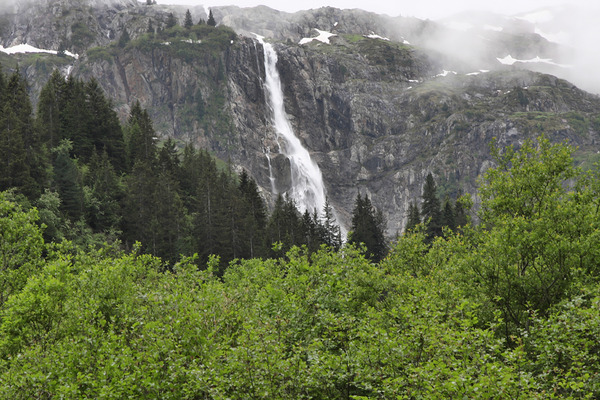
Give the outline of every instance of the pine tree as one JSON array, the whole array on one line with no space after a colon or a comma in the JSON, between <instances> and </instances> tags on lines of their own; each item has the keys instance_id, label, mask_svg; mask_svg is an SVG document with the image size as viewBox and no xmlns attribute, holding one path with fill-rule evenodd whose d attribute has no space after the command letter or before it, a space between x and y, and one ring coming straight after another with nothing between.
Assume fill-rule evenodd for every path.
<instances>
[{"instance_id":1,"label":"pine tree","mask_svg":"<svg viewBox=\"0 0 600 400\"><path fill-rule=\"evenodd\" d=\"M137 160L134 165L131 172L125 181L126 185L126 190L123 209L123 219L122 224L123 236L127 245L131 246L137 241L142 242L142 250L152 253L156 252L158 222L156 219L156 204L154 196L156 191L157 179L155 173L152 169L150 164L141 160Z\"/></svg>"},{"instance_id":2,"label":"pine tree","mask_svg":"<svg viewBox=\"0 0 600 400\"><path fill-rule=\"evenodd\" d=\"M36 125L39 132L42 143L50 149L58 145L61 139L61 124L60 113L61 103L64 96L66 81L57 69L55 69L46 84L42 89L38 103L37 115L36 120Z\"/></svg>"},{"instance_id":3,"label":"pine tree","mask_svg":"<svg viewBox=\"0 0 600 400\"><path fill-rule=\"evenodd\" d=\"M30 184L30 180L29 169L27 163L25 145L19 127L19 121L17 116L9 104L6 104L0 117L0 192L12 188L20 189Z\"/></svg>"},{"instance_id":4,"label":"pine tree","mask_svg":"<svg viewBox=\"0 0 600 400\"><path fill-rule=\"evenodd\" d=\"M85 84L81 81L69 77L66 82L64 88L64 94L59 102L60 118L61 138L70 140L72 144L71 154L85 162L89 160L94 151L93 139L90 135L89 129L91 117L89 114L89 107L85 106L87 102Z\"/></svg>"},{"instance_id":5,"label":"pine tree","mask_svg":"<svg viewBox=\"0 0 600 400\"><path fill-rule=\"evenodd\" d=\"M324 233L323 242L326 245L336 251L340 249L342 244L341 235L341 231L339 226L336 222L333 209L327 197L323 209L323 220L322 224Z\"/></svg>"},{"instance_id":6,"label":"pine tree","mask_svg":"<svg viewBox=\"0 0 600 400\"><path fill-rule=\"evenodd\" d=\"M387 253L387 246L384 235L385 223L382 213L373 206L368 196L361 197L359 192L355 201L355 205L352 216L352 227L348 239L349 243L357 245L362 243L366 248L366 256L374 262L380 262Z\"/></svg>"},{"instance_id":7,"label":"pine tree","mask_svg":"<svg viewBox=\"0 0 600 400\"><path fill-rule=\"evenodd\" d=\"M464 227L468 222L467 210L465 208L464 204L463 199L459 191L459 196L454 206L455 224L456 228Z\"/></svg>"},{"instance_id":8,"label":"pine tree","mask_svg":"<svg viewBox=\"0 0 600 400\"><path fill-rule=\"evenodd\" d=\"M20 74L18 67L8 81L4 95L4 106L3 115L0 119L0 128L3 142L0 146L0 151L9 175L2 178L5 183L8 179L14 187L31 199L37 198L42 193L42 188L46 183L47 176L46 171L47 165L40 138L34 126L32 115L32 107L28 93L27 82Z\"/></svg>"},{"instance_id":9,"label":"pine tree","mask_svg":"<svg viewBox=\"0 0 600 400\"><path fill-rule=\"evenodd\" d=\"M184 26L186 29L190 29L193 25L192 17L189 8L186 12L184 22Z\"/></svg>"},{"instance_id":10,"label":"pine tree","mask_svg":"<svg viewBox=\"0 0 600 400\"><path fill-rule=\"evenodd\" d=\"M131 39L128 30L125 28L123 28L123 30L119 39L118 46L119 44L119 47L123 48L129 43Z\"/></svg>"},{"instance_id":11,"label":"pine tree","mask_svg":"<svg viewBox=\"0 0 600 400\"><path fill-rule=\"evenodd\" d=\"M126 156L124 139L122 129L116 113L113 109L111 102L107 100L97 81L93 78L85 85L86 97L86 105L88 109L87 115L89 116L87 133L90 138L95 152L99 152L106 151L112 164L118 172L124 171L126 166Z\"/></svg>"},{"instance_id":12,"label":"pine tree","mask_svg":"<svg viewBox=\"0 0 600 400\"><path fill-rule=\"evenodd\" d=\"M423 201L421 211L423 222L427 224L427 232L428 242L432 241L434 237L440 236L442 233L442 222L439 198L437 196L437 188L433 177L430 172L427 176L423 189L423 193L422 197Z\"/></svg>"},{"instance_id":13,"label":"pine tree","mask_svg":"<svg viewBox=\"0 0 600 400\"><path fill-rule=\"evenodd\" d=\"M177 19L173 13L169 13L168 18L167 16L166 28L169 29L175 27L178 23Z\"/></svg>"},{"instance_id":14,"label":"pine tree","mask_svg":"<svg viewBox=\"0 0 600 400\"><path fill-rule=\"evenodd\" d=\"M146 110L141 108L140 102L136 101L131 108L130 115L128 120L127 137L127 152L130 165L134 165L137 160L152 164L156 161L157 148L155 142L155 133L152 122Z\"/></svg>"},{"instance_id":15,"label":"pine tree","mask_svg":"<svg viewBox=\"0 0 600 400\"><path fill-rule=\"evenodd\" d=\"M418 205L414 201L409 204L409 208L407 217L407 223L405 228L405 232L408 232L412 230L416 227L421 223L420 213Z\"/></svg>"},{"instance_id":16,"label":"pine tree","mask_svg":"<svg viewBox=\"0 0 600 400\"><path fill-rule=\"evenodd\" d=\"M104 150L100 155L95 152L90 161L89 168L85 181L86 185L90 188L92 201L88 204L87 213L87 221L94 232L114 232L119 230L122 216L121 203L124 196L124 192L114 168L113 167L106 151Z\"/></svg>"},{"instance_id":17,"label":"pine tree","mask_svg":"<svg viewBox=\"0 0 600 400\"><path fill-rule=\"evenodd\" d=\"M61 211L70 218L71 221L78 221L83 215L83 200L84 196L81 181L81 177L75 161L70 156L70 152L72 148L72 143L65 139L54 150L55 156L53 166L54 177L53 178L54 186L59 194L61 201Z\"/></svg>"},{"instance_id":18,"label":"pine tree","mask_svg":"<svg viewBox=\"0 0 600 400\"><path fill-rule=\"evenodd\" d=\"M446 197L442 211L442 226L446 227L453 231L456 229L455 216L454 208L449 198Z\"/></svg>"},{"instance_id":19,"label":"pine tree","mask_svg":"<svg viewBox=\"0 0 600 400\"><path fill-rule=\"evenodd\" d=\"M216 26L216 22L213 15L212 10L209 10L209 14L207 22L207 25L215 27Z\"/></svg>"}]
</instances>

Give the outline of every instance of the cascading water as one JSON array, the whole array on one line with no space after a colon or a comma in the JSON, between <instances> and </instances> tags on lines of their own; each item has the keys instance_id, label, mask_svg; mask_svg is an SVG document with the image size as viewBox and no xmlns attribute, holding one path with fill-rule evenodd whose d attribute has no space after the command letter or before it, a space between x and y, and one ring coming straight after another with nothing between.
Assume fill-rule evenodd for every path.
<instances>
[{"instance_id":1,"label":"cascading water","mask_svg":"<svg viewBox=\"0 0 600 400\"><path fill-rule=\"evenodd\" d=\"M280 151L290 160L291 174L291 188L289 194L302 213L306 210L310 212L316 209L318 213L322 213L326 198L322 175L318 166L312 159L308 151L295 135L285 112L283 92L279 75L276 67L277 59L277 54L272 45L263 41L261 37L257 35L259 42L263 45L266 76L265 82L273 115L273 123L279 138L284 140Z\"/></svg>"},{"instance_id":2,"label":"cascading water","mask_svg":"<svg viewBox=\"0 0 600 400\"><path fill-rule=\"evenodd\" d=\"M275 176L274 178L272 167L270 153L270 148L267 146L265 149L265 153L268 162L269 176L271 186L271 190L273 194L277 194L277 190L275 184Z\"/></svg>"}]
</instances>

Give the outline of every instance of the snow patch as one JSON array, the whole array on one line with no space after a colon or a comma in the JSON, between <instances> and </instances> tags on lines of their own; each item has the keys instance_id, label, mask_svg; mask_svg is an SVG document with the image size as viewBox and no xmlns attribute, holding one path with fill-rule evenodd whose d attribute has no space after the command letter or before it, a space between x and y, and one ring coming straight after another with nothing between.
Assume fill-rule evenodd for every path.
<instances>
[{"instance_id":1,"label":"snow patch","mask_svg":"<svg viewBox=\"0 0 600 400\"><path fill-rule=\"evenodd\" d=\"M364 35L365 37L373 39L379 39L387 41L390 41L390 39L386 37L383 37L374 33L372 30L370 35Z\"/></svg>"},{"instance_id":2,"label":"snow patch","mask_svg":"<svg viewBox=\"0 0 600 400\"><path fill-rule=\"evenodd\" d=\"M443 70L443 72L435 76L438 77L444 77L450 74L458 75L457 74L457 72L453 71Z\"/></svg>"},{"instance_id":3,"label":"snow patch","mask_svg":"<svg viewBox=\"0 0 600 400\"><path fill-rule=\"evenodd\" d=\"M472 76L479 75L480 74L489 72L489 70L481 69L481 70L474 72L469 73L465 74L468 76Z\"/></svg>"},{"instance_id":4,"label":"snow patch","mask_svg":"<svg viewBox=\"0 0 600 400\"><path fill-rule=\"evenodd\" d=\"M337 27L338 23L337 21L336 21L333 26L336 27Z\"/></svg>"},{"instance_id":5,"label":"snow patch","mask_svg":"<svg viewBox=\"0 0 600 400\"><path fill-rule=\"evenodd\" d=\"M4 47L0 45L0 51L7 54L26 53L45 53L57 55L59 51L53 50L42 49L26 44L20 44L8 48L4 48ZM63 52L68 56L77 59L79 58L79 55L68 51Z\"/></svg>"},{"instance_id":6,"label":"snow patch","mask_svg":"<svg viewBox=\"0 0 600 400\"><path fill-rule=\"evenodd\" d=\"M543 59L538 56L532 59L526 60L521 60L513 58L510 54L503 58L496 58L500 63L506 65L513 65L518 62L523 63L543 63L547 64L561 67L566 68L571 68L571 65L559 64L552 61L552 59Z\"/></svg>"},{"instance_id":7,"label":"snow patch","mask_svg":"<svg viewBox=\"0 0 600 400\"><path fill-rule=\"evenodd\" d=\"M200 40L198 40L186 39L181 41L192 44L199 44L203 42Z\"/></svg>"},{"instance_id":8,"label":"snow patch","mask_svg":"<svg viewBox=\"0 0 600 400\"><path fill-rule=\"evenodd\" d=\"M319 36L310 38L304 38L300 40L299 44L302 45L308 43L309 43L314 40L316 40L322 42L326 44L330 44L329 38L337 35L326 31L318 30L320 29L315 29L319 34Z\"/></svg>"},{"instance_id":9,"label":"snow patch","mask_svg":"<svg viewBox=\"0 0 600 400\"><path fill-rule=\"evenodd\" d=\"M408 45L410 45L410 41L409 43L406 39L403 38L403 44Z\"/></svg>"}]
</instances>

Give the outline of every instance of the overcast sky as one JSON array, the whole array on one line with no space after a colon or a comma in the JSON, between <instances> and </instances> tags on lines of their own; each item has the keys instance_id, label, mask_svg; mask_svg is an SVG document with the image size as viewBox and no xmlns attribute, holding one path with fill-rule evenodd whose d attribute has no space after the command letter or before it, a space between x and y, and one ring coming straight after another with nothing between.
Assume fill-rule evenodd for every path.
<instances>
[{"instance_id":1,"label":"overcast sky","mask_svg":"<svg viewBox=\"0 0 600 400\"><path fill-rule=\"evenodd\" d=\"M421 18L439 19L466 10L488 10L510 15L534 10L541 7L558 5L567 3L572 5L576 4L586 6L593 4L597 0L456 0L322 0L287 1L273 0L158 0L158 3L165 4L203 5L208 6L236 5L242 7L249 7L263 4L275 9L290 12L326 6L341 8L357 8L393 16L401 15L406 16L415 16Z\"/></svg>"}]
</instances>

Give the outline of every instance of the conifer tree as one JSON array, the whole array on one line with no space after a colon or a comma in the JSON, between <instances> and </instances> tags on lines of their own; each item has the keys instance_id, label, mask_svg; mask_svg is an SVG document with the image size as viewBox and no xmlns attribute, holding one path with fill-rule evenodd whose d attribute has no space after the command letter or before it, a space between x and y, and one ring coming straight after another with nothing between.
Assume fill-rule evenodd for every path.
<instances>
[{"instance_id":1,"label":"conifer tree","mask_svg":"<svg viewBox=\"0 0 600 400\"><path fill-rule=\"evenodd\" d=\"M359 192L355 201L355 205L352 216L352 227L347 241L352 244L364 244L366 248L366 256L374 262L380 262L387 253L387 246L384 235L385 223L382 213L373 206L368 196L361 197Z\"/></svg>"},{"instance_id":2,"label":"conifer tree","mask_svg":"<svg viewBox=\"0 0 600 400\"><path fill-rule=\"evenodd\" d=\"M17 187L20 192L32 199L36 198L41 194L43 185L46 184L46 163L39 136L35 130L32 115L32 108L27 89L27 82L20 74L18 67L8 80L4 96L4 105L3 114L0 118L1 141L0 148L2 155L4 167L4 173L10 175L0 178L5 183L10 182L11 186Z\"/></svg>"},{"instance_id":3,"label":"conifer tree","mask_svg":"<svg viewBox=\"0 0 600 400\"><path fill-rule=\"evenodd\" d=\"M453 231L456 229L455 215L454 208L449 198L446 197L442 211L442 226L446 227Z\"/></svg>"},{"instance_id":4,"label":"conifer tree","mask_svg":"<svg viewBox=\"0 0 600 400\"><path fill-rule=\"evenodd\" d=\"M50 149L58 145L61 139L61 127L60 112L66 84L65 79L56 68L52 73L48 81L41 91L37 110L36 125L39 132L42 143Z\"/></svg>"},{"instance_id":5,"label":"conifer tree","mask_svg":"<svg viewBox=\"0 0 600 400\"><path fill-rule=\"evenodd\" d=\"M83 215L83 202L84 196L79 171L75 162L70 156L70 152L72 148L72 143L68 140L64 139L53 151L55 156L53 166L54 177L53 178L54 186L59 194L61 201L61 211L68 216L71 221L78 221Z\"/></svg>"},{"instance_id":6,"label":"conifer tree","mask_svg":"<svg viewBox=\"0 0 600 400\"><path fill-rule=\"evenodd\" d=\"M128 121L127 150L130 166L139 160L149 163L153 163L156 159L157 150L155 142L155 133L152 122L146 110L141 108L140 102L136 100L131 109Z\"/></svg>"},{"instance_id":7,"label":"conifer tree","mask_svg":"<svg viewBox=\"0 0 600 400\"><path fill-rule=\"evenodd\" d=\"M426 178L425 185L424 183L422 197L423 201L421 211L423 222L427 224L427 232L428 242L432 241L434 237L442 235L442 227L441 208L439 199L437 196L437 188L433 177L431 173L429 173Z\"/></svg>"},{"instance_id":8,"label":"conifer tree","mask_svg":"<svg viewBox=\"0 0 600 400\"><path fill-rule=\"evenodd\" d=\"M123 28L123 30L119 39L118 45L122 48L126 46L130 41L131 39L128 30L125 28Z\"/></svg>"},{"instance_id":9,"label":"conifer tree","mask_svg":"<svg viewBox=\"0 0 600 400\"><path fill-rule=\"evenodd\" d=\"M209 14L207 22L207 25L215 27L216 26L216 22L213 15L212 10L209 10Z\"/></svg>"},{"instance_id":10,"label":"conifer tree","mask_svg":"<svg viewBox=\"0 0 600 400\"><path fill-rule=\"evenodd\" d=\"M455 203L454 209L455 221L455 226L458 228L463 227L468 223L467 210L466 210L463 202L461 196L459 196L459 197Z\"/></svg>"},{"instance_id":11,"label":"conifer tree","mask_svg":"<svg viewBox=\"0 0 600 400\"><path fill-rule=\"evenodd\" d=\"M81 81L69 77L66 82L64 88L64 96L59 104L60 112L60 116L61 138L70 140L72 144L71 154L86 162L89 160L94 151L93 139L90 135L89 129L90 123L89 107L85 106L87 102L85 84Z\"/></svg>"},{"instance_id":12,"label":"conifer tree","mask_svg":"<svg viewBox=\"0 0 600 400\"><path fill-rule=\"evenodd\" d=\"M86 97L86 105L88 109L87 115L89 116L87 135L90 137L95 152L106 151L112 164L118 172L124 171L126 166L126 156L124 138L120 123L111 103L105 96L97 81L93 78L85 85Z\"/></svg>"},{"instance_id":13,"label":"conifer tree","mask_svg":"<svg viewBox=\"0 0 600 400\"><path fill-rule=\"evenodd\" d=\"M151 167L151 163L140 160L136 160L131 172L127 177L126 182L126 191L123 209L123 223L122 221L123 236L127 245L131 246L137 241L141 242L143 250L154 254L157 246L157 233L158 223L155 210L156 204L154 196L156 190L157 180L156 176Z\"/></svg>"},{"instance_id":14,"label":"conifer tree","mask_svg":"<svg viewBox=\"0 0 600 400\"><path fill-rule=\"evenodd\" d=\"M101 154L95 153L90 160L89 169L85 182L90 189L92 200L88 206L87 213L87 219L90 226L94 232L107 232L119 230L122 216L121 203L123 199L124 193L118 177L110 161L106 149Z\"/></svg>"},{"instance_id":15,"label":"conifer tree","mask_svg":"<svg viewBox=\"0 0 600 400\"><path fill-rule=\"evenodd\" d=\"M18 117L9 104L5 104L4 108L0 117L0 192L14 187L20 189L30 184L29 169L27 163L25 145L19 127Z\"/></svg>"},{"instance_id":16,"label":"conifer tree","mask_svg":"<svg viewBox=\"0 0 600 400\"><path fill-rule=\"evenodd\" d=\"M169 29L175 27L178 23L177 19L173 13L169 13L168 18L167 16L166 28Z\"/></svg>"},{"instance_id":17,"label":"conifer tree","mask_svg":"<svg viewBox=\"0 0 600 400\"><path fill-rule=\"evenodd\" d=\"M327 197L323 209L323 224L322 222L324 236L323 239L323 243L329 247L336 251L340 249L342 244L340 227L337 223L333 212L333 208L330 203Z\"/></svg>"},{"instance_id":18,"label":"conifer tree","mask_svg":"<svg viewBox=\"0 0 600 400\"><path fill-rule=\"evenodd\" d=\"M420 213L419 208L416 202L412 201L409 205L408 215L407 222L405 229L405 232L408 232L412 230L418 225L421 223Z\"/></svg>"},{"instance_id":19,"label":"conifer tree","mask_svg":"<svg viewBox=\"0 0 600 400\"><path fill-rule=\"evenodd\" d=\"M189 8L186 12L184 22L184 26L186 29L190 29L193 25L192 17Z\"/></svg>"}]
</instances>

